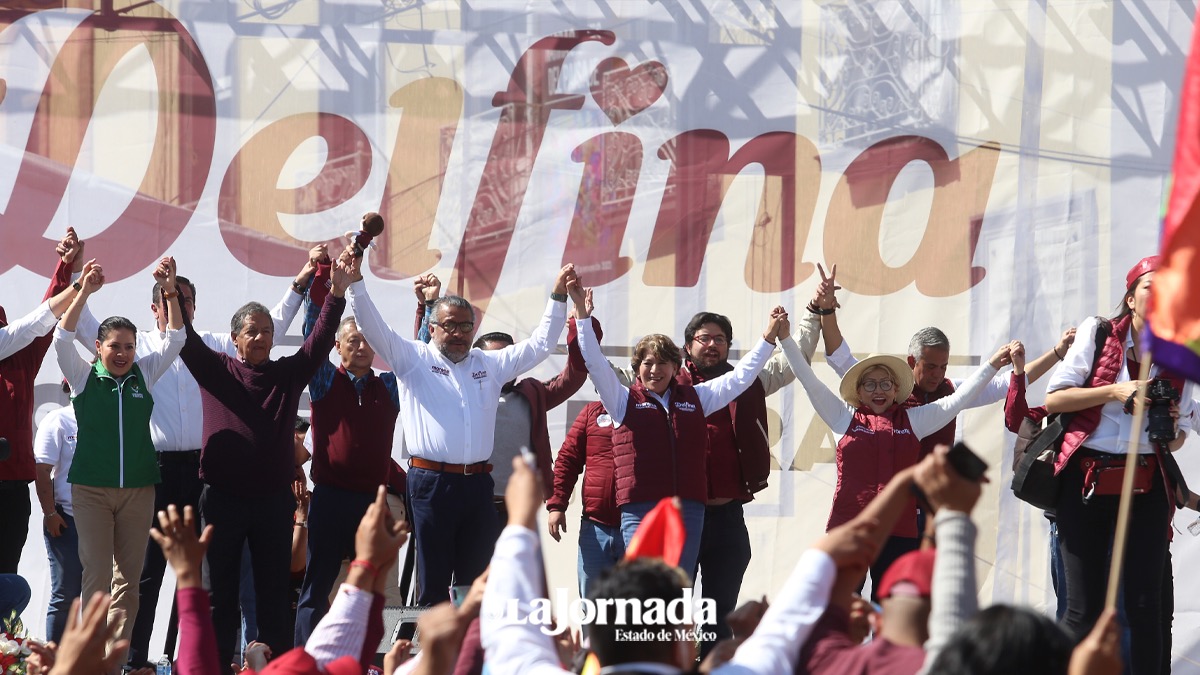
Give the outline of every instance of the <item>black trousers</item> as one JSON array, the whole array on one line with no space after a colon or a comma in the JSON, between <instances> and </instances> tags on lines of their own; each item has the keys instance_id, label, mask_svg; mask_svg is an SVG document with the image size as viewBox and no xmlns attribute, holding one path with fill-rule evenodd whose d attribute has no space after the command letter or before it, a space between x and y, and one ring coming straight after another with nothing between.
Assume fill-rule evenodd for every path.
<instances>
[{"instance_id":1,"label":"black trousers","mask_svg":"<svg viewBox=\"0 0 1200 675\"><path fill-rule=\"evenodd\" d=\"M31 505L28 482L17 480L2 480L0 484L0 517L0 550L0 574L17 574L22 551L28 535L28 526L31 514Z\"/></svg>"},{"instance_id":2,"label":"black trousers","mask_svg":"<svg viewBox=\"0 0 1200 675\"><path fill-rule=\"evenodd\" d=\"M732 638L732 632L726 621L727 615L735 609L745 571L750 563L752 552L742 502L736 500L720 506L706 506L697 567L703 574L701 587L703 597L712 599L716 606L717 624L713 627L718 641ZM717 642L705 640L701 642L701 658L706 657Z\"/></svg>"},{"instance_id":3,"label":"black trousers","mask_svg":"<svg viewBox=\"0 0 1200 675\"><path fill-rule=\"evenodd\" d=\"M155 488L155 515L152 519L151 527L158 528L157 513L173 503L182 513L185 506L191 506L199 513L199 505L203 484L199 477L199 451L159 453L159 464L162 481ZM139 665L150 660L149 645L154 625L157 605L166 565L161 548L153 539L148 539L139 589L141 602L132 631L128 663ZM175 635L177 630L177 614L173 608L169 624L168 635ZM168 640L165 651L172 654L174 647L173 640ZM196 521L198 533L200 521L198 517Z\"/></svg>"},{"instance_id":4,"label":"black trousers","mask_svg":"<svg viewBox=\"0 0 1200 675\"><path fill-rule=\"evenodd\" d=\"M1102 612L1105 600L1109 568L1107 562L1115 533L1119 496L1093 496L1087 505L1082 502L1083 472L1079 464L1084 457L1100 454L1086 449L1078 450L1061 473L1061 490L1057 506L1057 520L1060 553L1063 560L1067 603L1063 625L1078 642L1087 636ZM1131 638L1131 653L1124 656L1132 673L1160 673L1163 653L1163 591L1168 549L1169 507L1161 478L1157 476L1150 491L1133 497L1124 561L1122 585L1126 616Z\"/></svg>"},{"instance_id":5,"label":"black trousers","mask_svg":"<svg viewBox=\"0 0 1200 675\"><path fill-rule=\"evenodd\" d=\"M292 648L294 627L289 621L291 602L289 587L292 531L296 503L289 486L243 495L223 491L206 484L199 504L204 523L213 525L214 531L205 561L205 580L211 595L214 626L220 663L224 670L232 660L241 619L239 604L242 550L245 544L249 545L256 596L258 640L268 645L274 654L282 654Z\"/></svg>"}]
</instances>

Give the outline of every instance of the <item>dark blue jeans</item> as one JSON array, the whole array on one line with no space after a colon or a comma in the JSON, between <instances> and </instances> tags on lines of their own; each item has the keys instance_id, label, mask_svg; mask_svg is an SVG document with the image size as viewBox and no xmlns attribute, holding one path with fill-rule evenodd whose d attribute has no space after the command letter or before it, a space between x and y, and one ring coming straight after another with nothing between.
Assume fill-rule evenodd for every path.
<instances>
[{"instance_id":1,"label":"dark blue jeans","mask_svg":"<svg viewBox=\"0 0 1200 675\"><path fill-rule=\"evenodd\" d=\"M579 527L578 577L581 597L587 597L590 587L604 571L614 566L623 559L625 551L624 541L619 525L608 526L582 516Z\"/></svg>"},{"instance_id":2,"label":"dark blue jeans","mask_svg":"<svg viewBox=\"0 0 1200 675\"><path fill-rule=\"evenodd\" d=\"M212 524L214 529L203 567L206 585L210 589L219 663L228 665L232 660L241 620L239 597L243 546L249 542L256 598L256 615L260 641L268 645L274 654L282 654L292 648L294 627L289 620L291 615L289 590L292 526L296 503L289 486L247 495L230 493L206 485L201 500L201 512L205 525Z\"/></svg>"},{"instance_id":3,"label":"dark blue jeans","mask_svg":"<svg viewBox=\"0 0 1200 675\"><path fill-rule=\"evenodd\" d=\"M31 588L24 578L16 574L0 574L0 616L6 619L14 612L19 616L27 606L31 598Z\"/></svg>"},{"instance_id":4,"label":"dark blue jeans","mask_svg":"<svg viewBox=\"0 0 1200 675\"><path fill-rule=\"evenodd\" d=\"M309 526L306 570L297 609L295 632L295 646L303 646L329 608L328 597L339 574L342 561L355 552L355 535L359 523L374 500L374 495L350 491L326 485L318 485L313 488L308 519Z\"/></svg>"},{"instance_id":5,"label":"dark blue jeans","mask_svg":"<svg viewBox=\"0 0 1200 675\"><path fill-rule=\"evenodd\" d=\"M746 526L742 501L734 501L720 506L706 506L698 560L698 566L701 576L701 596L715 601L717 622L714 628L718 640L730 639L733 633L726 622L726 616L735 609L743 578L751 559L750 540ZM717 642L705 640L700 644L702 660Z\"/></svg>"},{"instance_id":6,"label":"dark blue jeans","mask_svg":"<svg viewBox=\"0 0 1200 675\"><path fill-rule=\"evenodd\" d=\"M182 515L185 506L192 506L197 512L203 485L199 477L199 451L171 453L158 453L161 481L155 488L154 516L150 525L158 528L157 513L172 504L176 505ZM141 600L132 631L128 663L139 665L150 661L149 644L154 626L156 611L166 564L160 546L152 539L148 539L141 577L139 583L139 592ZM174 635L177 630L177 616L173 605L167 635ZM174 639L168 639L166 649L168 653L173 653Z\"/></svg>"},{"instance_id":7,"label":"dark blue jeans","mask_svg":"<svg viewBox=\"0 0 1200 675\"><path fill-rule=\"evenodd\" d=\"M47 609L46 628L47 639L60 642L66 627L70 608L74 599L80 596L82 585L82 567L78 554L78 535L73 517L65 513L59 505L57 509L67 526L58 537L52 537L43 527L43 533L51 571L51 598Z\"/></svg>"},{"instance_id":8,"label":"dark blue jeans","mask_svg":"<svg viewBox=\"0 0 1200 675\"><path fill-rule=\"evenodd\" d=\"M464 475L438 472L414 467L408 474L407 483L420 589L418 604L424 606L436 605L449 599L449 586L454 585L470 585L489 563L497 537L498 523L493 497L494 481L487 473Z\"/></svg>"}]
</instances>

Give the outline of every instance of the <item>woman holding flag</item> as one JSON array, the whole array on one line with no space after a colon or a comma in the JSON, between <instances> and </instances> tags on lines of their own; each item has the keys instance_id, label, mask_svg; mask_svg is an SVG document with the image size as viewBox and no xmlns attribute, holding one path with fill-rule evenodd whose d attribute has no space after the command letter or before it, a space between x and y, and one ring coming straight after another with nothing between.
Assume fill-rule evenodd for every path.
<instances>
[{"instance_id":1,"label":"woman holding flag","mask_svg":"<svg viewBox=\"0 0 1200 675\"><path fill-rule=\"evenodd\" d=\"M1075 341L1051 377L1045 405L1050 413L1072 413L1055 467L1061 486L1056 508L1060 551L1064 566L1067 604L1063 625L1079 639L1087 635L1103 610L1111 551L1128 451L1140 454L1136 466L1122 584L1127 621L1131 634L1131 653L1125 656L1134 673L1159 673L1164 656L1161 606L1175 484L1169 476L1173 462L1168 455L1183 444L1194 404L1190 385L1169 376L1154 363L1149 370L1151 378L1163 378L1184 395L1168 405L1173 429L1153 439L1145 427L1134 430L1132 412L1145 353L1142 341L1158 255L1141 259L1126 275L1126 291L1117 315L1111 320L1096 316L1080 323Z\"/></svg>"}]
</instances>

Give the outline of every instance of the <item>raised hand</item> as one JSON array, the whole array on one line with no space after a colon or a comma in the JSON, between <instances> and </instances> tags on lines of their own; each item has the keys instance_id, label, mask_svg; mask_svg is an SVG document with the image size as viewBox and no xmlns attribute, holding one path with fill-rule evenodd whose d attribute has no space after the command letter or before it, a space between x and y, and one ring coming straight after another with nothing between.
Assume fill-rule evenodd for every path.
<instances>
[{"instance_id":1,"label":"raised hand","mask_svg":"<svg viewBox=\"0 0 1200 675\"><path fill-rule=\"evenodd\" d=\"M196 523L193 507L185 505L182 515L174 504L157 513L159 528L150 528L150 536L161 548L165 557L174 570L179 588L191 588L200 587L202 583L202 566L205 553L212 538L212 525L206 526L198 538L195 531Z\"/></svg>"},{"instance_id":2,"label":"raised hand","mask_svg":"<svg viewBox=\"0 0 1200 675\"><path fill-rule=\"evenodd\" d=\"M105 280L102 267L93 259L86 262L81 273L80 282L84 293L91 294L99 290L105 282Z\"/></svg>"},{"instance_id":3,"label":"raised hand","mask_svg":"<svg viewBox=\"0 0 1200 675\"><path fill-rule=\"evenodd\" d=\"M543 502L540 478L523 457L518 455L512 459L513 470L506 489L505 498L509 514L508 524L522 526L534 531L537 527L537 512Z\"/></svg>"},{"instance_id":4,"label":"raised hand","mask_svg":"<svg viewBox=\"0 0 1200 675\"><path fill-rule=\"evenodd\" d=\"M577 318L581 319L590 317L593 309L591 290L584 287L580 278L576 277L567 282L566 288L566 292L572 300Z\"/></svg>"},{"instance_id":5,"label":"raised hand","mask_svg":"<svg viewBox=\"0 0 1200 675\"><path fill-rule=\"evenodd\" d=\"M989 359L989 363L994 369L999 369L1008 364L1011 363L1010 348L1010 344L1006 343L1000 347L994 355Z\"/></svg>"},{"instance_id":6,"label":"raised hand","mask_svg":"<svg viewBox=\"0 0 1200 675\"><path fill-rule=\"evenodd\" d=\"M832 529L816 542L814 547L824 552L831 557L838 568L864 572L874 560L879 550L872 533L878 528L878 522L870 518L859 517L847 523Z\"/></svg>"},{"instance_id":7,"label":"raised hand","mask_svg":"<svg viewBox=\"0 0 1200 675\"><path fill-rule=\"evenodd\" d=\"M324 262L329 262L330 258L328 252L328 248L326 244L319 244L309 249L308 261L315 272L315 270L317 265Z\"/></svg>"},{"instance_id":8,"label":"raised hand","mask_svg":"<svg viewBox=\"0 0 1200 675\"><path fill-rule=\"evenodd\" d=\"M422 291L423 295L423 300L427 302L437 300L440 296L442 283L436 275L431 273L424 275Z\"/></svg>"},{"instance_id":9,"label":"raised hand","mask_svg":"<svg viewBox=\"0 0 1200 675\"><path fill-rule=\"evenodd\" d=\"M1026 361L1025 346L1018 340L1014 340L1009 343L1009 357L1010 361L1014 367L1014 371L1018 374L1024 373Z\"/></svg>"},{"instance_id":10,"label":"raised hand","mask_svg":"<svg viewBox=\"0 0 1200 675\"><path fill-rule=\"evenodd\" d=\"M376 500L370 506L360 522L355 539L355 549L357 557L370 563L377 570L384 570L395 560L399 549L407 541L408 527L404 521L398 522L393 518L386 499L387 493L384 487L380 486L377 491Z\"/></svg>"},{"instance_id":11,"label":"raised hand","mask_svg":"<svg viewBox=\"0 0 1200 675\"><path fill-rule=\"evenodd\" d=\"M821 280L815 292L812 302L813 306L823 310L834 309L840 307L835 294L836 290L841 290L841 287L836 285L836 274L837 266L834 264L827 275L821 264L818 262L817 267Z\"/></svg>"},{"instance_id":12,"label":"raised hand","mask_svg":"<svg viewBox=\"0 0 1200 675\"><path fill-rule=\"evenodd\" d=\"M778 306L772 309L769 319L768 325L763 335L764 340L774 343L781 334L785 336L790 334L790 326L788 322L788 314L782 306Z\"/></svg>"},{"instance_id":13,"label":"raised hand","mask_svg":"<svg viewBox=\"0 0 1200 675\"><path fill-rule=\"evenodd\" d=\"M65 235L56 246L56 252L64 264L73 264L72 272L81 272L84 261L82 254L84 247L84 242L78 238L78 236L74 229L69 227Z\"/></svg>"},{"instance_id":14,"label":"raised hand","mask_svg":"<svg viewBox=\"0 0 1200 675\"><path fill-rule=\"evenodd\" d=\"M1073 344L1076 334L1076 328L1072 327L1064 331L1055 347L1055 352L1061 361Z\"/></svg>"},{"instance_id":15,"label":"raised hand","mask_svg":"<svg viewBox=\"0 0 1200 675\"><path fill-rule=\"evenodd\" d=\"M330 269L330 293L336 297L342 297L345 291L351 284L361 280L361 258L350 256L349 260L344 252Z\"/></svg>"},{"instance_id":16,"label":"raised hand","mask_svg":"<svg viewBox=\"0 0 1200 675\"><path fill-rule=\"evenodd\" d=\"M173 257L165 257L160 260L153 273L154 278L161 288L166 292L174 292L176 287L176 266Z\"/></svg>"},{"instance_id":17,"label":"raised hand","mask_svg":"<svg viewBox=\"0 0 1200 675\"><path fill-rule=\"evenodd\" d=\"M914 481L936 512L944 508L969 514L979 499L982 489L981 482L967 479L958 473L948 461L949 446L939 444L933 452L918 464L914 473Z\"/></svg>"},{"instance_id":18,"label":"raised hand","mask_svg":"<svg viewBox=\"0 0 1200 675\"><path fill-rule=\"evenodd\" d=\"M568 283L573 279L578 279L575 269L573 264L568 263L562 267L557 275L553 292L559 294L564 294L568 293Z\"/></svg>"},{"instance_id":19,"label":"raised hand","mask_svg":"<svg viewBox=\"0 0 1200 675\"><path fill-rule=\"evenodd\" d=\"M108 611L112 601L108 595L98 592L92 596L80 617L81 599L77 598L72 603L65 632L57 650L54 667L49 671L54 675L75 675L79 673L102 673L113 672L129 644L129 640L117 640L112 646L106 657L105 649L110 640L114 640L119 632L120 622L108 623Z\"/></svg>"}]
</instances>

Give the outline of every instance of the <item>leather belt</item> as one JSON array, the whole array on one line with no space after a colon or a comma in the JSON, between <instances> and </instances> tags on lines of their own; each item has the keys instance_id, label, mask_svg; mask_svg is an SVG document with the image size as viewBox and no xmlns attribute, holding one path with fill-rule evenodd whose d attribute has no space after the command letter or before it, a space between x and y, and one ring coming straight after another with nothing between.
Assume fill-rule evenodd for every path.
<instances>
[{"instance_id":1,"label":"leather belt","mask_svg":"<svg viewBox=\"0 0 1200 675\"><path fill-rule=\"evenodd\" d=\"M157 453L158 461L160 465L167 464L196 464L200 461L201 450L188 450L186 451L166 451Z\"/></svg>"},{"instance_id":2,"label":"leather belt","mask_svg":"<svg viewBox=\"0 0 1200 675\"><path fill-rule=\"evenodd\" d=\"M493 469L492 464L485 462L481 462L470 464L455 464L428 460L417 457L410 457L411 467L446 473L468 475L486 473L491 473Z\"/></svg>"}]
</instances>

